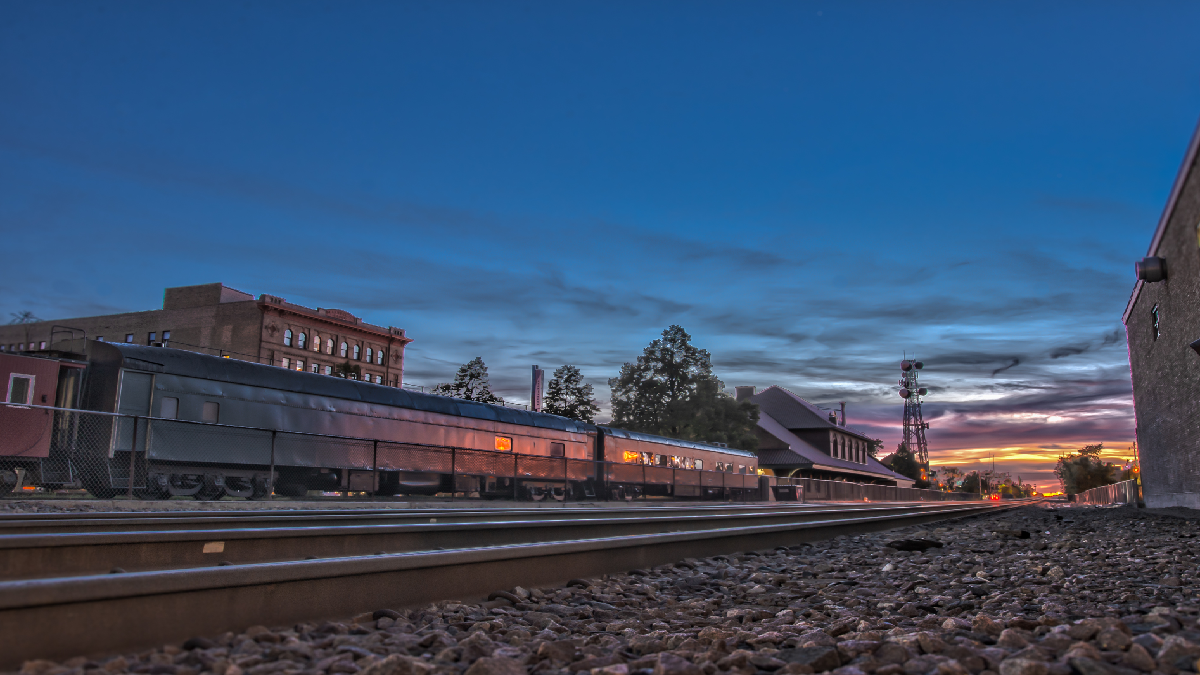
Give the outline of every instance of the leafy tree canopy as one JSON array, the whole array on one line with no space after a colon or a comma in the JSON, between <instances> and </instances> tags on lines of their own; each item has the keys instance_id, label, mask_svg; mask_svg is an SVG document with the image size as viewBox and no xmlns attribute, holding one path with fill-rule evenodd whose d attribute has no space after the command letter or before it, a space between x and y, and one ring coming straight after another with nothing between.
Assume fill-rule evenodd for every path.
<instances>
[{"instance_id":1,"label":"leafy tree canopy","mask_svg":"<svg viewBox=\"0 0 1200 675\"><path fill-rule=\"evenodd\" d=\"M647 347L635 363L624 363L619 376L608 380L612 391L613 425L620 428L688 440L726 443L732 447L749 450L757 449L756 428L759 414L757 405L748 401L739 402L722 391L724 384L713 375L709 352L692 345L690 335L680 326L672 325Z\"/></svg>"},{"instance_id":2,"label":"leafy tree canopy","mask_svg":"<svg viewBox=\"0 0 1200 675\"><path fill-rule=\"evenodd\" d=\"M594 421L594 416L600 411L593 398L593 388L591 384L584 383L580 370L572 365L564 365L555 371L549 383L543 408L544 412L558 415L590 423Z\"/></svg>"},{"instance_id":3,"label":"leafy tree canopy","mask_svg":"<svg viewBox=\"0 0 1200 675\"><path fill-rule=\"evenodd\" d=\"M921 466L916 457L910 451L905 443L901 442L894 453L885 459L891 470L915 481L914 487L923 488L929 484L921 478Z\"/></svg>"},{"instance_id":4,"label":"leafy tree canopy","mask_svg":"<svg viewBox=\"0 0 1200 675\"><path fill-rule=\"evenodd\" d=\"M1120 478L1121 466L1103 462L1098 458L1103 450L1103 443L1085 446L1076 454L1066 455L1059 457L1055 471L1066 495L1073 495L1094 488L1115 483Z\"/></svg>"},{"instance_id":5,"label":"leafy tree canopy","mask_svg":"<svg viewBox=\"0 0 1200 675\"><path fill-rule=\"evenodd\" d=\"M436 385L431 393L484 403L503 403L503 399L491 393L487 368L480 356L476 358L460 367L452 383L443 383Z\"/></svg>"}]
</instances>

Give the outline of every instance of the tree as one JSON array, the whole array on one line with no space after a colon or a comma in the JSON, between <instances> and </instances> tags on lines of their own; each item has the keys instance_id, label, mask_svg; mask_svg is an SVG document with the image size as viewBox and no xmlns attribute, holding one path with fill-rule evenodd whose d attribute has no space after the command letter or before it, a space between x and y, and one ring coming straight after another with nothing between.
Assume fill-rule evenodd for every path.
<instances>
[{"instance_id":1,"label":"tree","mask_svg":"<svg viewBox=\"0 0 1200 675\"><path fill-rule=\"evenodd\" d=\"M612 391L613 425L620 428L688 440L726 443L733 447L749 450L757 449L756 428L759 414L757 405L748 401L739 402L722 391L724 384L713 375L709 352L691 345L691 338L681 326L672 325L647 347L635 363L624 363L619 376L608 380Z\"/></svg>"},{"instance_id":2,"label":"tree","mask_svg":"<svg viewBox=\"0 0 1200 675\"><path fill-rule=\"evenodd\" d=\"M1066 495L1073 495L1093 488L1116 483L1121 471L1120 467L1111 463L1102 462L1099 457L1103 450L1103 443L1085 446L1076 454L1059 456L1055 471Z\"/></svg>"},{"instance_id":3,"label":"tree","mask_svg":"<svg viewBox=\"0 0 1200 675\"><path fill-rule=\"evenodd\" d=\"M960 468L948 466L940 469L945 478L945 487L946 491L954 491L964 475Z\"/></svg>"},{"instance_id":4,"label":"tree","mask_svg":"<svg viewBox=\"0 0 1200 675\"><path fill-rule=\"evenodd\" d=\"M885 458L884 463L890 466L891 470L915 481L914 486L920 488L928 487L928 483L922 479L921 465L910 451L905 443L901 442L893 454Z\"/></svg>"},{"instance_id":5,"label":"tree","mask_svg":"<svg viewBox=\"0 0 1200 675\"><path fill-rule=\"evenodd\" d=\"M543 409L545 412L591 423L599 410L593 398L593 388L591 384L584 383L580 370L572 365L564 365L555 371L549 383Z\"/></svg>"},{"instance_id":6,"label":"tree","mask_svg":"<svg viewBox=\"0 0 1200 675\"><path fill-rule=\"evenodd\" d=\"M977 494L981 494L988 489L988 483L986 478L980 475L979 471L972 471L964 477L961 488L963 492Z\"/></svg>"},{"instance_id":7,"label":"tree","mask_svg":"<svg viewBox=\"0 0 1200 675\"><path fill-rule=\"evenodd\" d=\"M492 393L489 386L489 380L487 368L480 356L460 367L452 383L441 383L435 386L431 391L435 394L484 403L503 403L503 399Z\"/></svg>"}]
</instances>

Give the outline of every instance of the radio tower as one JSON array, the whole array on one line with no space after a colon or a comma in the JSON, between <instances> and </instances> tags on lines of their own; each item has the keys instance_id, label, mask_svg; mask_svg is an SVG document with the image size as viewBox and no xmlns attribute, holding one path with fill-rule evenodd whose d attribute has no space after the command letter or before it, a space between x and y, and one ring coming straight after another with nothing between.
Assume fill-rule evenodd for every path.
<instances>
[{"instance_id":1,"label":"radio tower","mask_svg":"<svg viewBox=\"0 0 1200 675\"><path fill-rule=\"evenodd\" d=\"M921 466L923 475L928 466L928 452L925 431L929 426L923 419L921 408L921 397L928 393L927 389L918 385L918 373L923 367L923 362L905 359L901 361L902 376L899 381L900 388L898 394L905 400L903 418L903 441L910 453L914 455Z\"/></svg>"}]
</instances>

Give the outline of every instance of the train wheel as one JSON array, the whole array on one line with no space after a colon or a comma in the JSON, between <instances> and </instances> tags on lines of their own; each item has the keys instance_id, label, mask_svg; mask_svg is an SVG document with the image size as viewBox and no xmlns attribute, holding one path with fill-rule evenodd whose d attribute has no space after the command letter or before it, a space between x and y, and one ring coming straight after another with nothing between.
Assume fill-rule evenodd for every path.
<instances>
[{"instance_id":1,"label":"train wheel","mask_svg":"<svg viewBox=\"0 0 1200 675\"><path fill-rule=\"evenodd\" d=\"M198 492L195 493L194 498L199 501L213 501L221 499L225 494L224 483L223 476L218 476L206 475L204 478L204 483Z\"/></svg>"}]
</instances>

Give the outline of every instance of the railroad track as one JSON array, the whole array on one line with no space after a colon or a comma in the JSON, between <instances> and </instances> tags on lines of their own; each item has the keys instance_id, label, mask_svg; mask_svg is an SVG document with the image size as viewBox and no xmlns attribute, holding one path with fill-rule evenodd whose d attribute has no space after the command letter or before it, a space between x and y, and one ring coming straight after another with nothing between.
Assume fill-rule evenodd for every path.
<instances>
[{"instance_id":1,"label":"railroad track","mask_svg":"<svg viewBox=\"0 0 1200 675\"><path fill-rule=\"evenodd\" d=\"M271 556L304 542L327 541L321 546L375 545L372 536L389 537L393 545L409 544L410 550L365 555L352 554L306 560L262 561L104 574L0 581L0 631L9 647L0 651L0 667L15 667L28 658L56 658L142 647L261 624L277 625L353 614L388 607L412 606L438 600L477 598L514 585L540 586L676 562L684 558L790 546L831 537L982 514L1033 503L1027 500L999 502L949 502L829 506L817 509L792 506L701 508L690 519L674 513L653 520L640 508L638 517L612 518L613 513L589 511L589 517L563 518L564 513L540 511L541 519L437 523L191 530L0 536L0 545L17 538L78 537L78 552L110 545L115 555L128 545L154 551L155 539L171 539L159 551L182 544L196 549L215 532L226 542L270 542ZM336 534L337 529L356 529L380 527L388 532ZM44 546L43 551L68 551L76 544ZM279 536L263 536L271 529L287 531ZM428 545L440 537L446 550ZM17 546L5 550L5 558L22 549ZM106 544L86 537L110 536Z\"/></svg>"}]
</instances>

